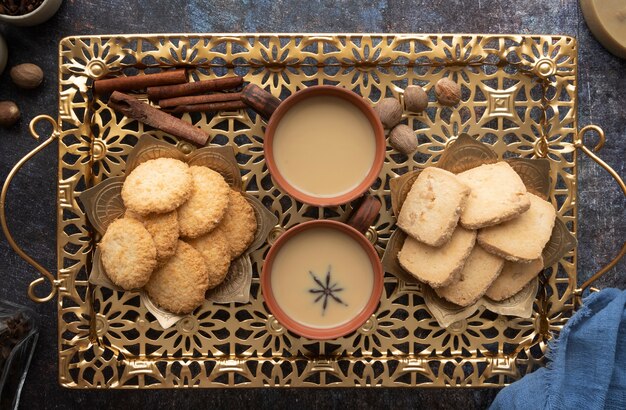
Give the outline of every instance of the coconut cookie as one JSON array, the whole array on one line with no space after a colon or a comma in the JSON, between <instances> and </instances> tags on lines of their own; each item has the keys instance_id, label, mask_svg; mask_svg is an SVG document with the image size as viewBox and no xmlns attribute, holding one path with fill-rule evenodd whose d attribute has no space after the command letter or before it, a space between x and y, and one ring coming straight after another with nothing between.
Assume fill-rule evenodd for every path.
<instances>
[{"instance_id":1,"label":"coconut cookie","mask_svg":"<svg viewBox=\"0 0 626 410\"><path fill-rule=\"evenodd\" d=\"M151 213L162 213L169 212L177 208L185 202L191 194L193 181L191 173L187 164L181 161L170 158L159 158L143 162L129 174L123 185L121 194L125 206L133 212L143 215Z\"/></svg>"},{"instance_id":2,"label":"coconut cookie","mask_svg":"<svg viewBox=\"0 0 626 410\"><path fill-rule=\"evenodd\" d=\"M218 229L223 232L229 244L231 259L237 258L247 249L254 239L257 227L257 223L255 213L252 207L241 193L231 189L229 193L230 203L223 220Z\"/></svg>"},{"instance_id":3,"label":"coconut cookie","mask_svg":"<svg viewBox=\"0 0 626 410\"><path fill-rule=\"evenodd\" d=\"M157 250L151 235L141 222L130 218L123 218L115 221L110 224L99 245L101 252L101 259L105 270L112 282L126 290L136 289L145 285L150 278L153 271L157 264Z\"/></svg>"},{"instance_id":4,"label":"coconut cookie","mask_svg":"<svg viewBox=\"0 0 626 410\"><path fill-rule=\"evenodd\" d=\"M179 229L176 211L160 214L148 214L143 216L133 212L134 211L127 210L124 217L135 219L141 222L151 235L156 247L157 255L157 264L160 266L168 259L175 254L179 236Z\"/></svg>"},{"instance_id":5,"label":"coconut cookie","mask_svg":"<svg viewBox=\"0 0 626 410\"><path fill-rule=\"evenodd\" d=\"M208 271L201 253L185 242L179 240L175 255L168 260L166 264L155 271L144 288L152 300L161 307L176 314L185 314L189 313L202 304L205 299L205 293L208 288Z\"/></svg>"},{"instance_id":6,"label":"coconut cookie","mask_svg":"<svg viewBox=\"0 0 626 410\"><path fill-rule=\"evenodd\" d=\"M198 238L190 240L189 244L201 253L203 257L208 270L208 284L210 290L221 283L227 275L230 265L230 248L225 235L218 228L209 233Z\"/></svg>"},{"instance_id":7,"label":"coconut cookie","mask_svg":"<svg viewBox=\"0 0 626 410\"><path fill-rule=\"evenodd\" d=\"M229 193L230 189L221 174L206 167L200 166L193 166L189 168L192 175L192 192L189 200L178 209L178 218L180 233L182 237L195 238L207 233L214 229L221 221L229 204Z\"/></svg>"}]
</instances>

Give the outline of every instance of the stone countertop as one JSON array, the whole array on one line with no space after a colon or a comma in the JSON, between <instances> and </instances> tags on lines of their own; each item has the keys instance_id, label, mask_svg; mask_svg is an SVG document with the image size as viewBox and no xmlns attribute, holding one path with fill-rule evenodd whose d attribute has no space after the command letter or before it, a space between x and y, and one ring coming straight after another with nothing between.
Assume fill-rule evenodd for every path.
<instances>
[{"instance_id":1,"label":"stone countertop","mask_svg":"<svg viewBox=\"0 0 626 410\"><path fill-rule=\"evenodd\" d=\"M22 110L22 121L10 129L0 129L0 177L4 180L12 166L37 144L28 134L28 122L37 114L57 115L57 47L59 39L69 35L169 32L401 32L434 33L440 32L481 33L563 34L577 37L579 42L579 126L598 124L606 131L607 141L600 154L622 177L626 176L626 109L625 61L610 55L590 34L576 0L531 0L522 2L511 0L452 0L376 1L372 6L359 1L290 1L175 0L168 2L132 0L65 0L57 14L39 27L21 28L0 24L0 31L8 43L10 55L7 69L0 77L0 100L15 100ZM57 378L57 357L56 310L53 302L36 305L26 295L28 285L37 273L13 252L4 239L0 243L0 258L3 262L0 298L31 306L39 316L41 327L40 339L22 394L21 408L68 408L253 407L340 407L350 403L351 407L387 406L421 408L485 408L498 392L494 389L454 390L410 389L294 389L111 391L76 391L59 388ZM626 237L626 212L625 201L616 183L594 162L582 155L579 159L579 277L583 281L615 255ZM11 227L19 244L45 266L56 267L55 234L56 143L27 164L14 180L7 206ZM9 80L8 67L25 62L35 62L45 69L46 77L44 86L32 91L18 90ZM622 262L597 282L595 286L626 288L626 262Z\"/></svg>"}]
</instances>

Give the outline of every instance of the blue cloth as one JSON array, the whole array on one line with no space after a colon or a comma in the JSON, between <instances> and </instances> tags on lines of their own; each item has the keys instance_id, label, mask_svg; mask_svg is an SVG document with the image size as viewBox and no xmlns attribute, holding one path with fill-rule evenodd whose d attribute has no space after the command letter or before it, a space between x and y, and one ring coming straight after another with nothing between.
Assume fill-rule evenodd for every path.
<instances>
[{"instance_id":1,"label":"blue cloth","mask_svg":"<svg viewBox=\"0 0 626 410\"><path fill-rule=\"evenodd\" d=\"M556 340L549 345L548 362L546 368L540 368L500 391L490 408L494 410L501 409L626 409L626 292L615 289L604 289L585 298L582 307L568 322Z\"/></svg>"}]
</instances>

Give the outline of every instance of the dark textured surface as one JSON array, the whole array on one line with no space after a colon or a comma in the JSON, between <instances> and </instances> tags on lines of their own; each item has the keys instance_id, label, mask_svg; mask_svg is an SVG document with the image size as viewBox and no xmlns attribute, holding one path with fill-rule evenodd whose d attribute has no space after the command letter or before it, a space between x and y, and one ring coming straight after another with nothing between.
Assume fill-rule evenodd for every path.
<instances>
[{"instance_id":1,"label":"dark textured surface","mask_svg":"<svg viewBox=\"0 0 626 410\"><path fill-rule=\"evenodd\" d=\"M576 0L490 1L486 0L378 1L368 6L362 1L228 1L175 0L168 2L133 0L66 0L55 17L37 28L20 28L0 25L10 50L9 66L25 62L37 62L46 72L45 84L37 90L26 92L18 90L10 83L7 69L0 77L0 100L14 99L22 109L23 120L11 129L0 129L0 178L4 180L11 167L37 144L28 134L28 122L36 115L45 113L57 116L57 43L64 36L82 34L177 32L458 32L565 34L579 38L579 125L598 124L606 131L608 141L600 154L621 176L625 176L626 132L626 83L624 77L626 62L611 55L596 42L586 27ZM349 403L350 407L485 408L493 399L497 390L357 389L325 390L279 390L111 391L76 391L60 389L57 380L56 310L53 302L35 306L25 294L36 273L10 249L3 239L0 243L2 274L0 297L31 306L38 313L42 325L40 340L24 389L22 408L41 408L216 407L342 407ZM626 202L614 181L593 161L580 156L579 169L579 277L584 280L615 255L626 236ZM46 267L56 266L55 237L56 144L27 164L14 181L7 207L10 223L19 244ZM623 261L596 284L600 287L626 287L625 265Z\"/></svg>"}]
</instances>

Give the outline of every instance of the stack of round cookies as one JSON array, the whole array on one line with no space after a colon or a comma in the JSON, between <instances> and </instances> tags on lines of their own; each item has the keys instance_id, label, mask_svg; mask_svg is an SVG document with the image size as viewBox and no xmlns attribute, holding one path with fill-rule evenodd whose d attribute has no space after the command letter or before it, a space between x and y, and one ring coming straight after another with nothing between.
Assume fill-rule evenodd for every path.
<instances>
[{"instance_id":1,"label":"stack of round cookies","mask_svg":"<svg viewBox=\"0 0 626 410\"><path fill-rule=\"evenodd\" d=\"M159 158L142 163L128 175L122 188L122 199L127 210L124 216L110 224L100 243L103 266L110 279L117 285L127 290L144 288L152 300L161 307L174 313L184 314L190 312L203 303L206 291L220 284L226 276L231 262L245 251L253 240L257 226L254 210L241 193L230 188L219 173L202 166L189 166L184 162L170 158Z\"/></svg>"}]
</instances>

